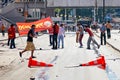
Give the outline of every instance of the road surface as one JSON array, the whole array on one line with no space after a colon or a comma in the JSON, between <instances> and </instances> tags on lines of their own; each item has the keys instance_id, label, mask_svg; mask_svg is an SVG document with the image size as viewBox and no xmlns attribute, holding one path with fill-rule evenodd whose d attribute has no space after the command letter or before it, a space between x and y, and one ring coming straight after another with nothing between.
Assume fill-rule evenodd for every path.
<instances>
[{"instance_id":1,"label":"road surface","mask_svg":"<svg viewBox=\"0 0 120 80\"><path fill-rule=\"evenodd\" d=\"M120 67L119 69L120 64L118 63L120 63L119 58L120 60L120 55L118 51L114 50L111 46L107 45L104 45L99 48L101 49L97 49L99 53L105 57L106 67L106 69L101 69L96 66L78 67L68 68L66 67L78 65L82 63L85 63L91 61L97 60L98 56L95 52L91 43L91 50L86 49L87 46L86 46L88 35L89 34L85 34L83 38L83 48L79 48L79 44L75 42L75 33L66 33L65 42L65 46L63 50L62 48L55 50L51 50L52 46L49 46L49 38L48 34L45 34L34 39L34 43L36 47L35 54L33 55L37 56L36 61L50 63L54 65L53 67L39 67L29 68L28 65L28 60L25 59L30 57L30 53L29 51L24 53L23 56L22 61L21 58L19 56L19 51L23 50L25 48L26 44L26 37L21 37L16 39L16 49L9 49L9 47L5 45L6 46L1 46L0 59L2 63L3 66L0 66L0 80L29 80L33 78L35 78L35 80L120 80ZM100 42L100 41L98 37L95 37L95 38L99 44ZM11 63L4 62L4 60L8 60L8 62L11 60ZM7 41L3 41L4 43ZM39 49L42 48L42 50Z\"/></svg>"}]
</instances>

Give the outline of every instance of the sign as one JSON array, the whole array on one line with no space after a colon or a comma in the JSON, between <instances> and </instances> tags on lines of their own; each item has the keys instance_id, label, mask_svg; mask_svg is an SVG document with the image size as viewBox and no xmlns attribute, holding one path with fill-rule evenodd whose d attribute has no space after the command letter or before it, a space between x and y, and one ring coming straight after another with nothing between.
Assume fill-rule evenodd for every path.
<instances>
[{"instance_id":1,"label":"sign","mask_svg":"<svg viewBox=\"0 0 120 80\"><path fill-rule=\"evenodd\" d=\"M27 34L33 24L34 25L36 26L35 31L36 32L46 30L52 27L52 21L50 17L48 17L37 21L31 22L27 23L29 22L18 22L16 23L18 28L19 35L22 36Z\"/></svg>"}]
</instances>

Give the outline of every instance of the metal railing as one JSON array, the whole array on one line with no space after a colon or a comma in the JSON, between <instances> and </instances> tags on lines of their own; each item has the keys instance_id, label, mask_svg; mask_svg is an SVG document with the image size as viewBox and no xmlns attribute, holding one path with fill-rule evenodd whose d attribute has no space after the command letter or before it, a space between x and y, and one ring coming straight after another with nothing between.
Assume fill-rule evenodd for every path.
<instances>
[{"instance_id":1,"label":"metal railing","mask_svg":"<svg viewBox=\"0 0 120 80\"><path fill-rule=\"evenodd\" d=\"M6 21L11 24L15 24L16 23L11 20L5 17L0 14L0 18Z\"/></svg>"},{"instance_id":2,"label":"metal railing","mask_svg":"<svg viewBox=\"0 0 120 80\"><path fill-rule=\"evenodd\" d=\"M16 1L14 0L4 0L2 3L2 7L4 7L10 4L10 3L14 3Z\"/></svg>"}]
</instances>

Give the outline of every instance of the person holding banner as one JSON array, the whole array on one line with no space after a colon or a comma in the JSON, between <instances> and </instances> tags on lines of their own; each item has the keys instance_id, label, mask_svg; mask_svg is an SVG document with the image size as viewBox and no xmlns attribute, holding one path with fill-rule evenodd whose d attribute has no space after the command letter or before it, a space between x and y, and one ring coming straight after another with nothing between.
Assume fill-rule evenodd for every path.
<instances>
[{"instance_id":1,"label":"person holding banner","mask_svg":"<svg viewBox=\"0 0 120 80\"><path fill-rule=\"evenodd\" d=\"M33 58L37 58L34 56L33 55L35 48L33 41L34 36L36 38L37 38L35 34L35 25L32 25L30 30L29 31L27 35L27 44L25 49L21 52L19 52L20 57L22 57L22 54L27 51L31 51L31 57Z\"/></svg>"},{"instance_id":2,"label":"person holding banner","mask_svg":"<svg viewBox=\"0 0 120 80\"><path fill-rule=\"evenodd\" d=\"M50 46L53 45L53 27L52 27L48 29L49 36L49 40Z\"/></svg>"}]
</instances>

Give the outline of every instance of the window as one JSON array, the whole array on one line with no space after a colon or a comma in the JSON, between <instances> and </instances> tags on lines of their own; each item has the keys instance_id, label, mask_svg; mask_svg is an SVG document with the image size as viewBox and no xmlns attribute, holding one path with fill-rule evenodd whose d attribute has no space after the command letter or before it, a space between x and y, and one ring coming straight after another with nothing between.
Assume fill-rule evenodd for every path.
<instances>
[{"instance_id":1,"label":"window","mask_svg":"<svg viewBox=\"0 0 120 80\"><path fill-rule=\"evenodd\" d=\"M40 9L29 9L28 12L30 16L31 14L31 18L40 18Z\"/></svg>"}]
</instances>

